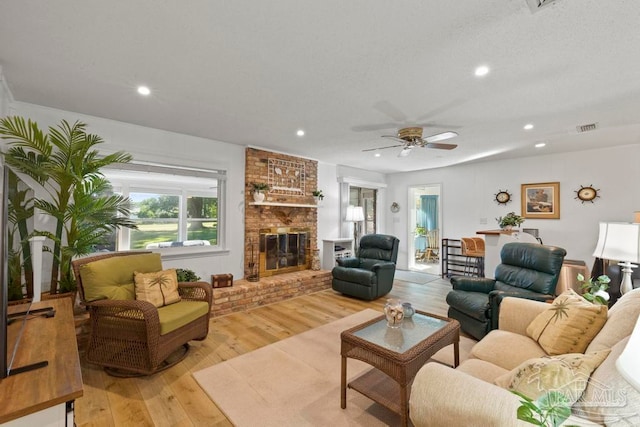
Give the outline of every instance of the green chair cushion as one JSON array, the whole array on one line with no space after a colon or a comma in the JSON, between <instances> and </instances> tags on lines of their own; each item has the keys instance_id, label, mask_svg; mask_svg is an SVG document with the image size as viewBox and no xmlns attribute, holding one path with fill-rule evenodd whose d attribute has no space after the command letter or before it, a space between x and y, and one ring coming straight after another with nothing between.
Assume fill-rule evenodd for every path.
<instances>
[{"instance_id":1,"label":"green chair cushion","mask_svg":"<svg viewBox=\"0 0 640 427\"><path fill-rule=\"evenodd\" d=\"M182 301L158 308L158 312L160 324L160 335L164 335L181 327L193 321L209 312L209 304L204 301Z\"/></svg>"},{"instance_id":2,"label":"green chair cushion","mask_svg":"<svg viewBox=\"0 0 640 427\"><path fill-rule=\"evenodd\" d=\"M102 299L121 300L135 300L134 281L134 271L145 273L162 271L161 255L157 253L145 253L133 255L111 257L85 264L80 267L80 271L85 298L87 302Z\"/></svg>"}]
</instances>

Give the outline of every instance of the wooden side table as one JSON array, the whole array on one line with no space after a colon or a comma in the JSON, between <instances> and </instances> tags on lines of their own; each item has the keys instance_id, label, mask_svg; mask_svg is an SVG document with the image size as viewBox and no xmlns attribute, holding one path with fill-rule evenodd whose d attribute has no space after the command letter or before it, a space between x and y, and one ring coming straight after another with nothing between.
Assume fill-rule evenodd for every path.
<instances>
[{"instance_id":1,"label":"wooden side table","mask_svg":"<svg viewBox=\"0 0 640 427\"><path fill-rule=\"evenodd\" d=\"M381 316L342 332L341 337L341 407L346 409L346 391L348 386L400 415L402 425L407 427L409 418L409 407L410 387L417 372L437 351L454 343L454 368L459 364L459 342L460 326L457 320L417 311L411 318L405 319L399 328L388 328L385 317ZM355 358L375 367L347 384L347 358Z\"/></svg>"},{"instance_id":2,"label":"wooden side table","mask_svg":"<svg viewBox=\"0 0 640 427\"><path fill-rule=\"evenodd\" d=\"M55 317L35 317L27 320L14 361L14 368L44 361L48 364L41 368L7 377L0 381L0 423L10 422L16 426L44 425L46 420L51 426L54 421L59 425L73 425L73 401L83 395L83 387L71 298L59 298L33 303L32 309L51 307L55 309ZM21 331L22 320L8 326L8 341L11 349ZM9 313L25 310L29 305L10 306Z\"/></svg>"}]
</instances>

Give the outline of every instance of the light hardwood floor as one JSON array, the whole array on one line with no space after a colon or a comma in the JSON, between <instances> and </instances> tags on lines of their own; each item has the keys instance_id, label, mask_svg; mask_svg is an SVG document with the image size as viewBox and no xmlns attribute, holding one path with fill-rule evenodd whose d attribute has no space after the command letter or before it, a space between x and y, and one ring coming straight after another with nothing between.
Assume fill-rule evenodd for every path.
<instances>
[{"instance_id":1,"label":"light hardwood floor","mask_svg":"<svg viewBox=\"0 0 640 427\"><path fill-rule=\"evenodd\" d=\"M231 424L195 381L191 373L294 335L330 322L367 308L371 308L382 311L387 298L395 298L411 302L414 308L441 315L446 315L447 306L444 298L451 287L447 281L431 276L429 283L421 284L396 279L392 292L387 296L371 302L346 297L331 290L327 290L247 311L212 319L208 336L204 341L191 343L191 351L183 361L170 369L148 377L124 379L108 376L99 367L87 363L81 354L84 396L76 401L76 425L84 426L231 426Z\"/></svg>"}]
</instances>

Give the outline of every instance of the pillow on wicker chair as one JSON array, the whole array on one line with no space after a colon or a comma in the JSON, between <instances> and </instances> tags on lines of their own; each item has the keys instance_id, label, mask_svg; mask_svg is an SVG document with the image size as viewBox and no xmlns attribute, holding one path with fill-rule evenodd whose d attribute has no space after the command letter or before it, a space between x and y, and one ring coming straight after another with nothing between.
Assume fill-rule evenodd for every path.
<instances>
[{"instance_id":1,"label":"pillow on wicker chair","mask_svg":"<svg viewBox=\"0 0 640 427\"><path fill-rule=\"evenodd\" d=\"M136 299L151 302L155 307L160 307L174 303L179 302L181 298L178 292L178 283L176 269L169 269L157 272L147 273L134 272L134 279Z\"/></svg>"},{"instance_id":2,"label":"pillow on wicker chair","mask_svg":"<svg viewBox=\"0 0 640 427\"><path fill-rule=\"evenodd\" d=\"M583 353L591 341L599 332L607 321L607 306L594 304L588 301L570 289L558 296L550 306L536 317L529 325L526 330L527 335L533 339L550 355L554 355L570 353Z\"/></svg>"}]
</instances>

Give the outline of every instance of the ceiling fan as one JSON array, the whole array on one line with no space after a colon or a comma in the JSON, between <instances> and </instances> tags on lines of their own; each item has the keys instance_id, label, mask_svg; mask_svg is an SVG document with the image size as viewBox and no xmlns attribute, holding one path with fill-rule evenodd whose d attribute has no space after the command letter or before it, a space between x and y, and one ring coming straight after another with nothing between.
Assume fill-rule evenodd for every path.
<instances>
[{"instance_id":1,"label":"ceiling fan","mask_svg":"<svg viewBox=\"0 0 640 427\"><path fill-rule=\"evenodd\" d=\"M409 127L399 129L396 135L383 135L382 137L396 140L402 144L362 150L363 151L373 151L390 148L403 147L402 151L397 156L404 157L408 156L415 147L439 149L450 150L456 148L456 144L439 143L438 141L442 141L448 139L458 136L457 132L448 131L429 136L422 138L423 128L419 127Z\"/></svg>"}]
</instances>

